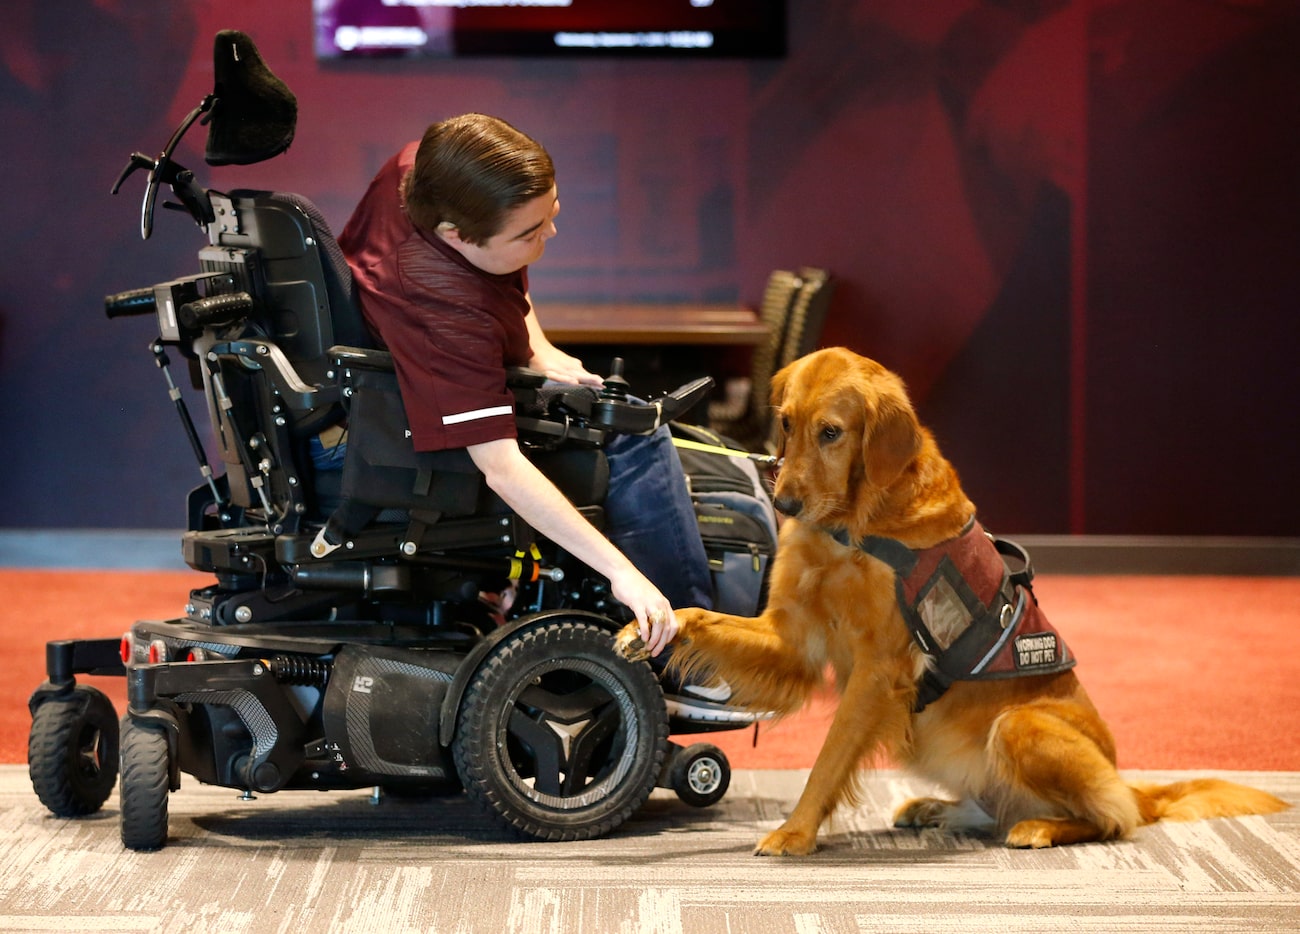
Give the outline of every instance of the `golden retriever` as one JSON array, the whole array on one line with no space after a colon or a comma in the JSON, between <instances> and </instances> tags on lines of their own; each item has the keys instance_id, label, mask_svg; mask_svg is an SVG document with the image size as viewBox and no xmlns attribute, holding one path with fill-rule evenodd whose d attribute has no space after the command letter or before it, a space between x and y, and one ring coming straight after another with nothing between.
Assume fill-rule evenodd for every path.
<instances>
[{"instance_id":1,"label":"golden retriever","mask_svg":"<svg viewBox=\"0 0 1300 934\"><path fill-rule=\"evenodd\" d=\"M672 664L684 671L708 668L732 685L736 701L756 710L790 713L800 708L831 672L841 699L799 800L784 824L757 843L757 855L806 855L816 848L819 827L840 803L853 800L859 765L880 752L952 792L957 800L922 798L904 803L893 816L899 827L986 828L991 820L1010 847L1039 847L1119 838L1161 818L1181 820L1275 812L1290 805L1261 791L1210 778L1157 787L1126 783L1117 772L1114 740L1069 664L1068 648L1051 636L1029 636L1027 644L1047 653L1022 652L1026 671L993 680L957 680L917 713L918 692L938 670L935 653L961 634L960 624L940 610L927 616L924 652L904 616L902 574L860 542L892 543L905 557L957 539L972 528L975 509L929 431L919 424L901 379L877 363L838 347L802 357L775 375L772 393L784 459L774 487L774 504L784 516L766 610L754 619L697 609L680 609ZM615 647L629 659L645 655L634 624L619 632ZM1035 599L1023 586L1007 589L1016 619ZM949 596L938 604L952 606L950 583L931 592ZM1015 631L1004 606L998 625ZM1045 659L1058 665L1035 670Z\"/></svg>"}]
</instances>

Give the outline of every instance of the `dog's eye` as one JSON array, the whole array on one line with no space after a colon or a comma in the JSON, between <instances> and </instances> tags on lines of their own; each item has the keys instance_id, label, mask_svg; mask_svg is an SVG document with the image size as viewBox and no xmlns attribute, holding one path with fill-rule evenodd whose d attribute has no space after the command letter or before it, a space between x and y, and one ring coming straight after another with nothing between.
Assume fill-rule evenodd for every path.
<instances>
[{"instance_id":1,"label":"dog's eye","mask_svg":"<svg viewBox=\"0 0 1300 934\"><path fill-rule=\"evenodd\" d=\"M842 430L839 426L828 425L823 427L820 433L820 440L822 444L828 444L837 440L842 434Z\"/></svg>"}]
</instances>

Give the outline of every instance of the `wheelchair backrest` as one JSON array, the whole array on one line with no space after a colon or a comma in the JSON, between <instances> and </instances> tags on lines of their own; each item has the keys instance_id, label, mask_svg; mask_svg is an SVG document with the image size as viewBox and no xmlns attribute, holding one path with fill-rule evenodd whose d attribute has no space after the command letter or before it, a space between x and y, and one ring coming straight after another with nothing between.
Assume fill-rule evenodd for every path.
<instances>
[{"instance_id":1,"label":"wheelchair backrest","mask_svg":"<svg viewBox=\"0 0 1300 934\"><path fill-rule=\"evenodd\" d=\"M254 322L268 338L273 339L305 380L320 383L329 367L328 349L334 345L373 346L359 309L349 268L333 235L319 210L307 199L293 193L239 190L226 194L212 193L215 220L209 226L210 245L202 250L199 257L203 271L227 273L234 279L234 290L248 292L259 306Z\"/></svg>"},{"instance_id":2,"label":"wheelchair backrest","mask_svg":"<svg viewBox=\"0 0 1300 934\"><path fill-rule=\"evenodd\" d=\"M290 524L313 507L313 485L307 447L309 437L345 418L329 351L334 345L373 346L354 294L350 270L323 216L309 200L293 193L239 190L227 194L211 192L215 219L208 225L209 245L198 253L203 273L230 277L225 289L250 296L254 307L242 332L234 336L217 328L204 334L196 348L206 374L204 383L232 503L243 508L264 507Z\"/></svg>"}]
</instances>

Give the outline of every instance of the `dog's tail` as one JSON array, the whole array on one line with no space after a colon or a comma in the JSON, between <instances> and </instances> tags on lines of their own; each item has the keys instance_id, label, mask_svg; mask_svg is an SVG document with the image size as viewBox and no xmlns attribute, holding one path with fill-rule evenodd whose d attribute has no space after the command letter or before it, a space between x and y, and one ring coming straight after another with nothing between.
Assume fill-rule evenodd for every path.
<instances>
[{"instance_id":1,"label":"dog's tail","mask_svg":"<svg viewBox=\"0 0 1300 934\"><path fill-rule=\"evenodd\" d=\"M1275 813L1292 807L1289 803L1264 791L1220 779L1207 778L1187 780L1165 785L1138 783L1130 784L1138 804L1143 824L1151 824L1161 820L1184 821Z\"/></svg>"}]
</instances>

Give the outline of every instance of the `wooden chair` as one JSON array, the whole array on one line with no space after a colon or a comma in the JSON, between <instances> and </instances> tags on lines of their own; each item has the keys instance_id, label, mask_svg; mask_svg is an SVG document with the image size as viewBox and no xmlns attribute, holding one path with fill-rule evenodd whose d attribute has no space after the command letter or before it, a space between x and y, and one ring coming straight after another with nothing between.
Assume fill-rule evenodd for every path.
<instances>
[{"instance_id":1,"label":"wooden chair","mask_svg":"<svg viewBox=\"0 0 1300 934\"><path fill-rule=\"evenodd\" d=\"M836 282L824 268L804 267L799 270L800 287L789 309L780 351L777 358L775 369L780 369L797 359L817 349Z\"/></svg>"},{"instance_id":2,"label":"wooden chair","mask_svg":"<svg viewBox=\"0 0 1300 934\"><path fill-rule=\"evenodd\" d=\"M755 349L749 377L730 381L724 390L725 398L710 405L708 413L710 429L757 451L770 449L771 422L769 400L771 378L778 369L799 355L799 349L806 346L805 354L815 347L821 331L829 298L831 278L826 271L812 267L802 267L798 273L776 269L769 276L760 308L760 317L767 328L767 338Z\"/></svg>"}]
</instances>

